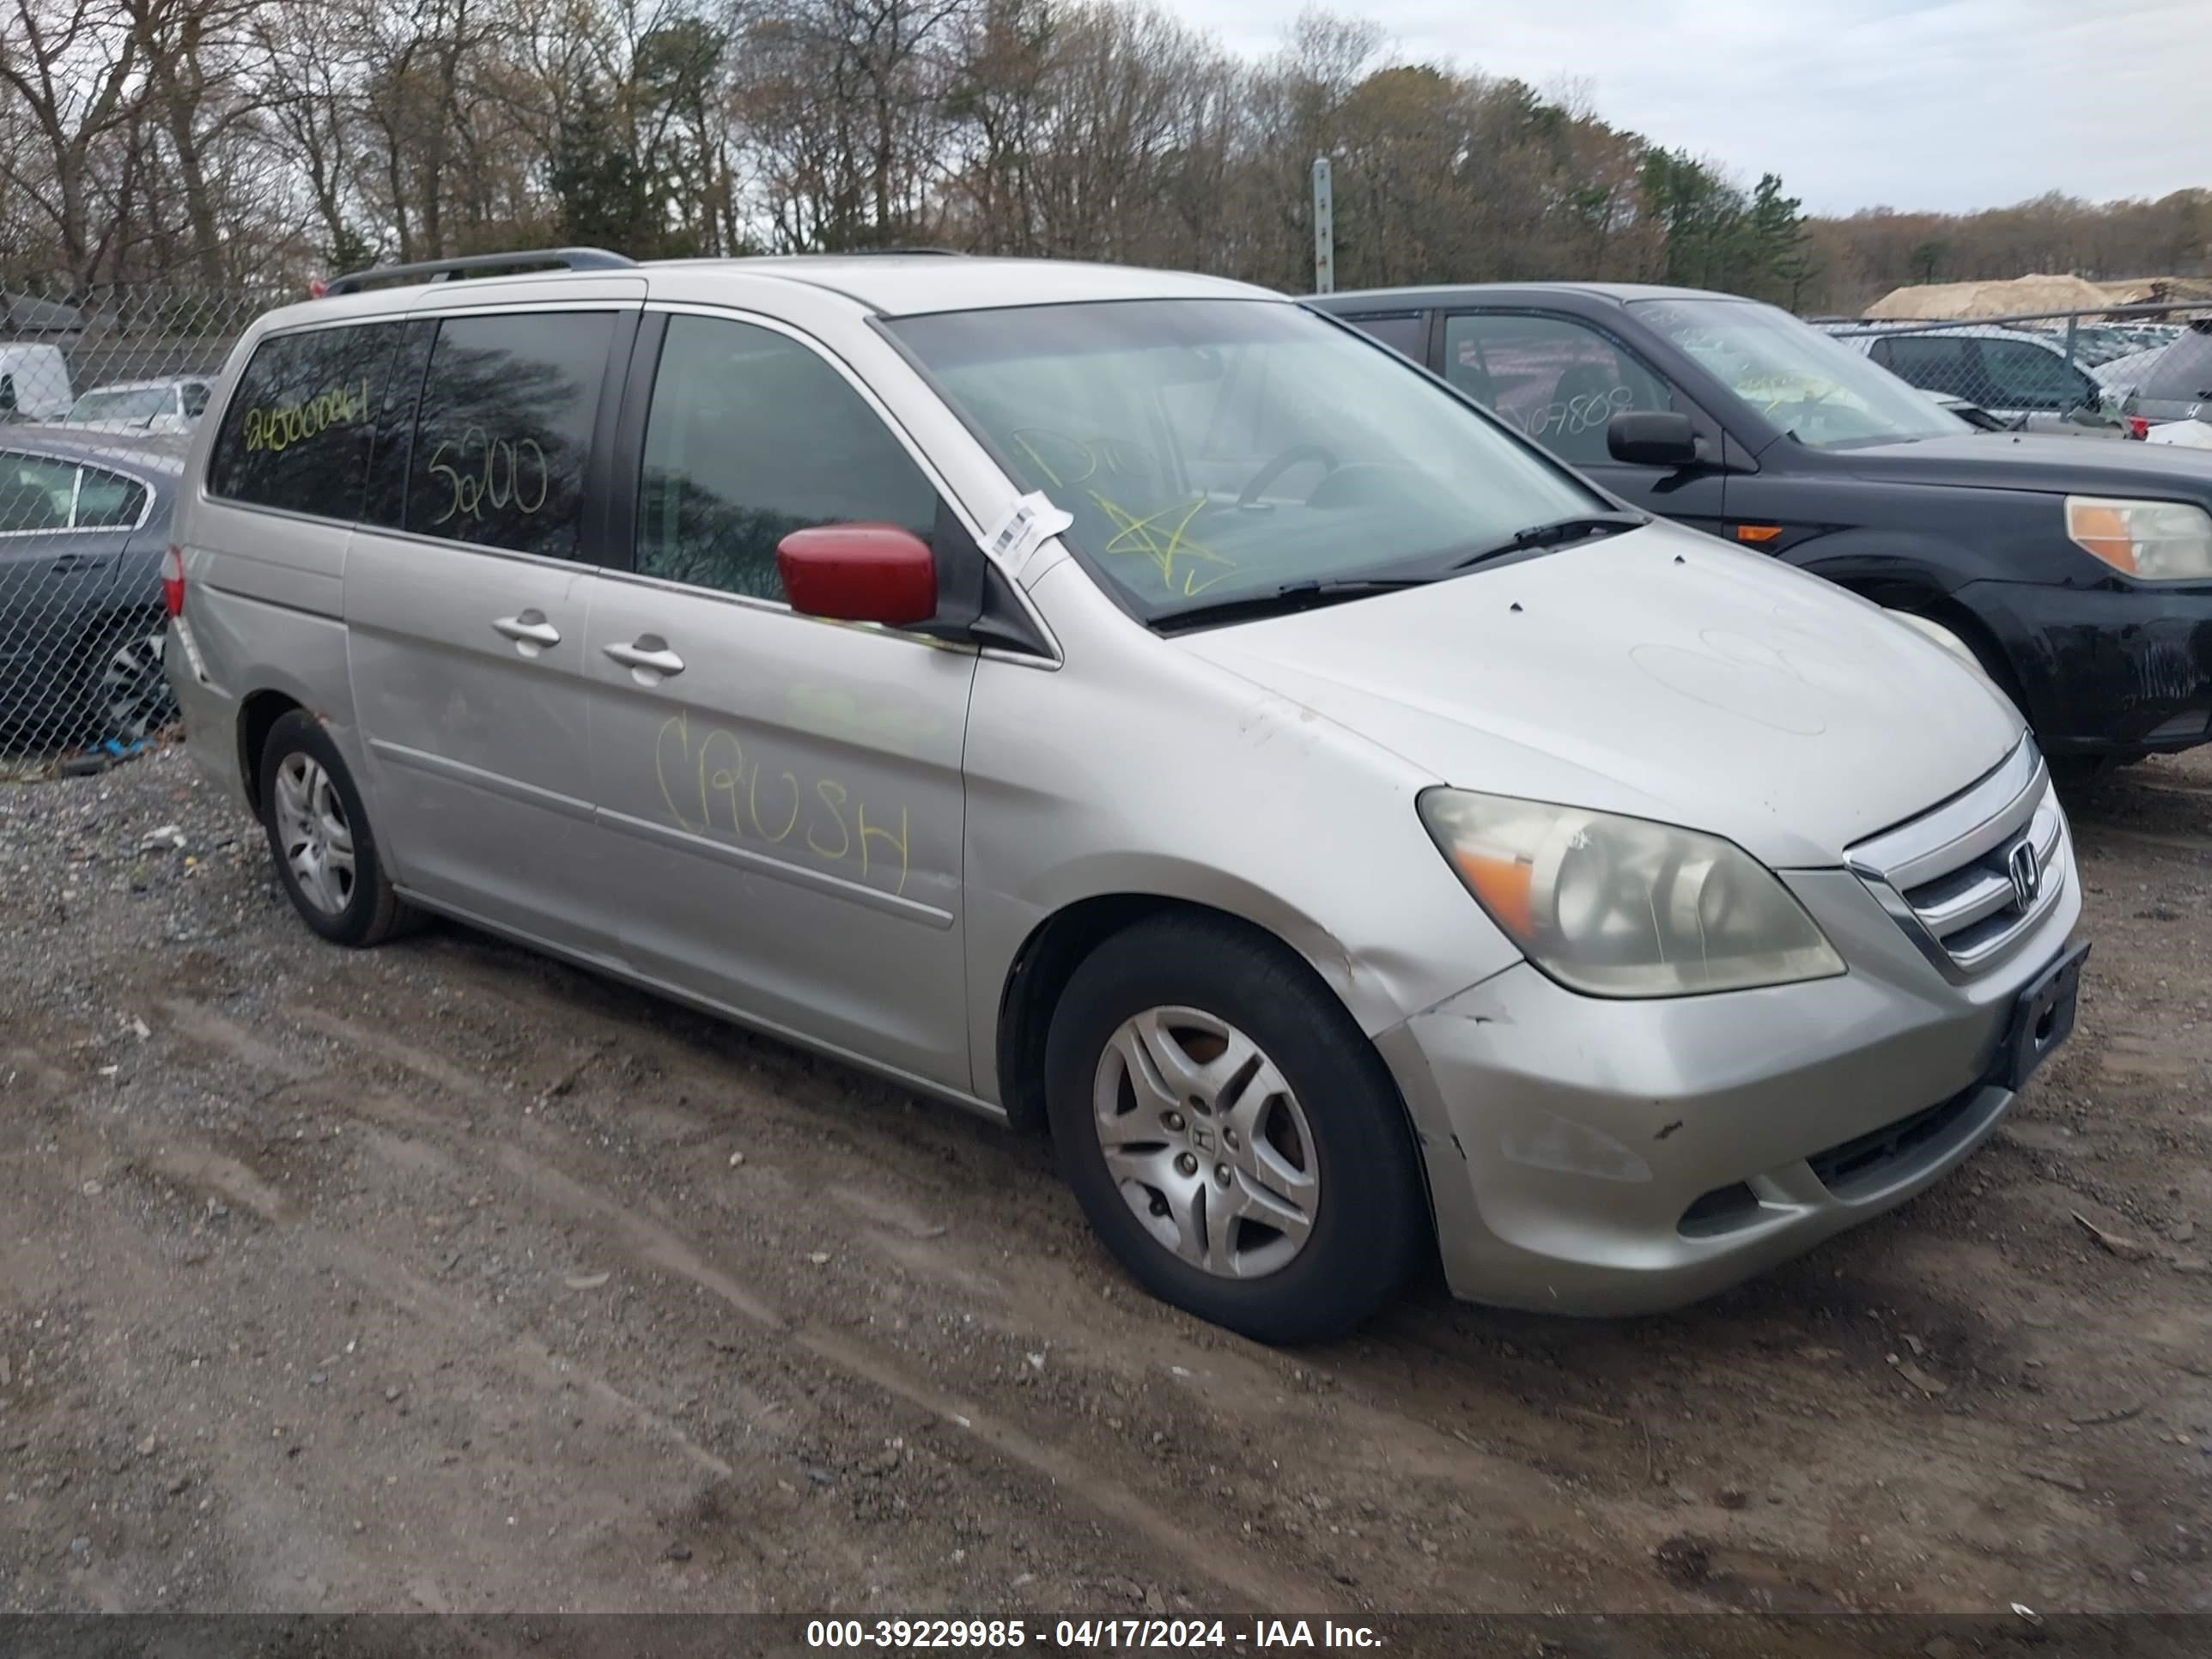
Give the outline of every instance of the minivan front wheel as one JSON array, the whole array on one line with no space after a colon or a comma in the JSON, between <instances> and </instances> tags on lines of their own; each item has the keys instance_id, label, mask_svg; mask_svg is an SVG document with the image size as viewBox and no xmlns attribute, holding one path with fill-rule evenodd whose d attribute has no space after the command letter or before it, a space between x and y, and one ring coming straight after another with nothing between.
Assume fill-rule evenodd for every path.
<instances>
[{"instance_id":1,"label":"minivan front wheel","mask_svg":"<svg viewBox=\"0 0 2212 1659\"><path fill-rule=\"evenodd\" d=\"M1283 947L1226 919L1173 915L1144 922L1106 942L1075 971L1060 1000L1047 1043L1047 1106L1060 1164L1093 1226L1127 1272L1160 1298L1261 1341L1290 1344L1340 1336L1370 1315L1402 1282L1427 1218L1404 1113L1387 1073L1357 1026L1304 963Z\"/></svg>"},{"instance_id":2,"label":"minivan front wheel","mask_svg":"<svg viewBox=\"0 0 2212 1659\"><path fill-rule=\"evenodd\" d=\"M358 792L335 744L319 722L296 709L280 717L271 727L259 758L259 794L264 823L277 877L301 918L319 936L349 947L374 945L399 930L411 916L386 877Z\"/></svg>"}]
</instances>

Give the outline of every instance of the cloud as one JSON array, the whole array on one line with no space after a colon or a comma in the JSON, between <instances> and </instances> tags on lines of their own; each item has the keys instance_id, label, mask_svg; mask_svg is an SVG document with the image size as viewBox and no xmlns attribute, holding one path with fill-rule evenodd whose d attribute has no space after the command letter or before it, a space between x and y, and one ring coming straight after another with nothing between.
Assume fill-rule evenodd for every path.
<instances>
[{"instance_id":1,"label":"cloud","mask_svg":"<svg viewBox=\"0 0 2212 1659\"><path fill-rule=\"evenodd\" d=\"M1814 212L1846 212L1865 206L1960 210L2010 204L2052 190L2098 200L2212 185L2212 4L2204 0L1366 0L1343 8L1389 30L1397 54L1554 86L1572 79L1587 88L1601 117L1665 145L1713 158L1745 179L1775 170ZM1172 10L1243 52L1264 52L1279 43L1292 10L1288 0L1167 0Z\"/></svg>"}]
</instances>

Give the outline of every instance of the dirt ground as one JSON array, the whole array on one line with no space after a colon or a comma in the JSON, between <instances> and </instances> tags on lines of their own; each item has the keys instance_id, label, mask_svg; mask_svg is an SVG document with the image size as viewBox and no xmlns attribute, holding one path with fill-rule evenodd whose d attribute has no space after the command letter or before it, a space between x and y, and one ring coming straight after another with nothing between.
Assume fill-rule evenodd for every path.
<instances>
[{"instance_id":1,"label":"dirt ground","mask_svg":"<svg viewBox=\"0 0 2212 1659\"><path fill-rule=\"evenodd\" d=\"M2212 1609L2212 756L2139 767L2074 806L2094 948L2078 1033L1980 1155L1922 1200L1697 1310L1632 1322L1572 1322L1457 1306L1431 1282L1359 1339L1322 1352L1273 1352L1220 1334L1137 1295L1091 1242L1041 1145L455 927L362 955L317 943L279 900L258 833L171 751L92 779L0 788L0 1609L766 1610L812 1613L1874 1609Z\"/></svg>"}]
</instances>

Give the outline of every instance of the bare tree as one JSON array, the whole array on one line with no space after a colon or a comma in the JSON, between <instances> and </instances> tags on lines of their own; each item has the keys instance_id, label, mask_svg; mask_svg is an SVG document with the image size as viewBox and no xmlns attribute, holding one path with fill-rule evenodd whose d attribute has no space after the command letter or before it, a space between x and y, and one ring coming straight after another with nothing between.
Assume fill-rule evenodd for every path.
<instances>
[{"instance_id":1,"label":"bare tree","mask_svg":"<svg viewBox=\"0 0 2212 1659\"><path fill-rule=\"evenodd\" d=\"M91 179L100 148L135 112L138 41L119 0L6 0L5 27L0 27L0 79L18 102L34 141L0 155L9 181L47 221L70 279L82 289L95 281L108 238L93 227Z\"/></svg>"}]
</instances>

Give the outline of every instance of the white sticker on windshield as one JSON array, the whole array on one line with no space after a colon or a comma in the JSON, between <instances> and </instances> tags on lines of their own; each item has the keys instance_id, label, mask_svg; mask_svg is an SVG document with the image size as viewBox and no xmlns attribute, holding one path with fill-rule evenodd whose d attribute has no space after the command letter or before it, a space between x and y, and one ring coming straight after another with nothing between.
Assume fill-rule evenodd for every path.
<instances>
[{"instance_id":1,"label":"white sticker on windshield","mask_svg":"<svg viewBox=\"0 0 2212 1659\"><path fill-rule=\"evenodd\" d=\"M987 554L1018 576L1030 556L1046 539L1061 533L1073 524L1073 517L1039 490L1017 499L1000 524L986 536L984 544Z\"/></svg>"}]
</instances>

